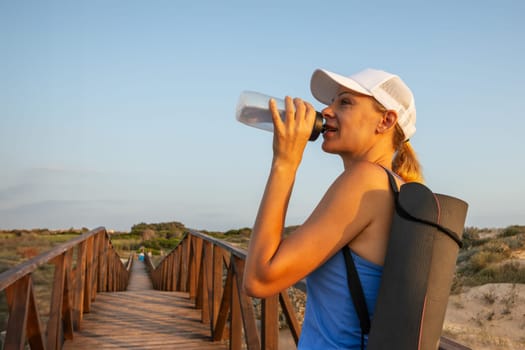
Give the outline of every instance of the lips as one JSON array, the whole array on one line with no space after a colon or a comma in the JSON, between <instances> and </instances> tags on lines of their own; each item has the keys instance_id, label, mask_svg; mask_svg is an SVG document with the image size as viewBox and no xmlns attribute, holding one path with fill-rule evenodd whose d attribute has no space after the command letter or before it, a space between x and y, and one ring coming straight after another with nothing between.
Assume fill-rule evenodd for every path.
<instances>
[{"instance_id":1,"label":"lips","mask_svg":"<svg viewBox=\"0 0 525 350\"><path fill-rule=\"evenodd\" d=\"M334 126L330 126L332 125L325 124L324 129L324 134L332 132L334 132L339 131L337 130L339 129Z\"/></svg>"}]
</instances>

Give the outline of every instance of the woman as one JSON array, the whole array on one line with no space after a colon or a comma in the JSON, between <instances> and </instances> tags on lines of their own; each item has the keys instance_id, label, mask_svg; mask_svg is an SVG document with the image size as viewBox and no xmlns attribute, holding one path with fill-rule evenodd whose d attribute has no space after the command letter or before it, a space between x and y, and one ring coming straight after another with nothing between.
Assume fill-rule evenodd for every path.
<instances>
[{"instance_id":1,"label":"woman","mask_svg":"<svg viewBox=\"0 0 525 350\"><path fill-rule=\"evenodd\" d=\"M272 296L307 276L307 303L299 349L361 348L361 332L348 287L345 264L341 250L346 244L350 248L364 291L370 317L372 317L383 265L394 207L393 197L385 170L398 174L398 185L405 181L423 181L419 166L408 140L414 134L416 117L413 95L399 77L383 71L368 69L348 77L343 76L324 70L316 70L311 77L311 90L314 97L328 106L321 111L325 122L323 151L341 156L344 167L342 174L334 181L307 220L285 239L281 235L295 178L315 117L315 111L312 105L300 99L286 97L285 122L280 119L274 100L269 103L274 125L273 158L269 176L251 236L245 268L244 287L249 295L259 297Z\"/></svg>"}]
</instances>

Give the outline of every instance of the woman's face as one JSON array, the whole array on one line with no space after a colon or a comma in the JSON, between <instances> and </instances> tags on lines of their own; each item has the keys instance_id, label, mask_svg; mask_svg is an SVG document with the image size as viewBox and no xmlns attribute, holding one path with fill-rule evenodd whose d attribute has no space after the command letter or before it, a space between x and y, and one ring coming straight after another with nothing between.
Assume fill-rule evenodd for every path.
<instances>
[{"instance_id":1,"label":"woman's face","mask_svg":"<svg viewBox=\"0 0 525 350\"><path fill-rule=\"evenodd\" d=\"M322 147L325 152L344 155L347 154L354 157L359 157L366 153L373 145L375 141L376 129L382 117L382 113L375 108L374 101L371 97L354 92L345 88L340 88L330 105L323 109L322 114L326 121L326 130L323 134L324 140Z\"/></svg>"}]
</instances>

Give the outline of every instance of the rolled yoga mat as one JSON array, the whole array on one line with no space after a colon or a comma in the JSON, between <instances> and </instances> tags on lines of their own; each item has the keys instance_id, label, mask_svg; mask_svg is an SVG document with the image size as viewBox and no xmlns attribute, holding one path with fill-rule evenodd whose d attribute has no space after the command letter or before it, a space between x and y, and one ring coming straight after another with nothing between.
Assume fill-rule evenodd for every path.
<instances>
[{"instance_id":1,"label":"rolled yoga mat","mask_svg":"<svg viewBox=\"0 0 525 350\"><path fill-rule=\"evenodd\" d=\"M467 203L457 198L434 193L424 185L417 183L407 183L402 185L397 196L396 212L393 219L384 266L382 278L368 341L368 350L396 349L409 350L416 349L421 350L438 349L446 309L468 207ZM395 193L398 189L394 181L392 185Z\"/></svg>"}]
</instances>

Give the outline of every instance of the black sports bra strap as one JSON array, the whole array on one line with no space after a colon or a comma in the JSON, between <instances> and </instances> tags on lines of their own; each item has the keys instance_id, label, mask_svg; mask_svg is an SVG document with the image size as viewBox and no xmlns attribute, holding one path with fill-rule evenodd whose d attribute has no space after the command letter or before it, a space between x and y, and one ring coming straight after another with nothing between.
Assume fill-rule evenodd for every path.
<instances>
[{"instance_id":1,"label":"black sports bra strap","mask_svg":"<svg viewBox=\"0 0 525 350\"><path fill-rule=\"evenodd\" d=\"M382 166L381 166L385 171L389 179L390 186L393 192L397 199L397 196L399 192L399 188L395 179L394 175L391 170L388 169Z\"/></svg>"}]
</instances>

